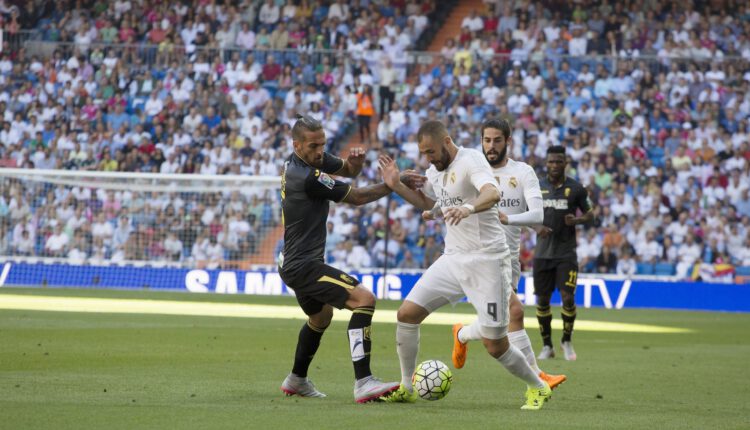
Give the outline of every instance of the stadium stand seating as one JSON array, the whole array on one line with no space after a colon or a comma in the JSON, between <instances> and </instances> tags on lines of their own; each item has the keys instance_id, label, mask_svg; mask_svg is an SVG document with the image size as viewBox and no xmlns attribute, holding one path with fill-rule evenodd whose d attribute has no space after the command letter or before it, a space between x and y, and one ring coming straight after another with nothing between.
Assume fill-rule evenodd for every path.
<instances>
[{"instance_id":1,"label":"stadium stand seating","mask_svg":"<svg viewBox=\"0 0 750 430\"><path fill-rule=\"evenodd\" d=\"M475 148L482 119L500 115L514 120L512 156L533 165L542 176L545 148L560 143L568 148L570 175L588 186L597 214L591 241L614 243L617 255L628 246L638 262L636 273L687 277L693 263L727 262L750 267L750 11L709 7L702 2L685 2L685 8L630 7L634 2L590 2L590 7L558 1L552 11L541 1L515 2L485 1L486 8L464 18L461 33L436 52L404 57L403 52L425 48L441 29L427 24L445 22L452 10L440 2L246 1L141 2L122 0L116 2L56 1L31 11L7 1L0 7L6 39L0 59L0 165L9 167L183 173L277 175L290 150L290 127L296 112L305 112L323 121L333 149L342 146L354 131L355 93L365 85L376 86L386 57L398 68L395 105L381 116L360 184L378 180L374 162L379 150L391 151L402 168L427 168L416 152L415 131L425 118L444 119L457 143ZM0 254L44 254L43 242L69 212L50 216L50 207L63 203L25 195L22 188L4 186L0 191ZM335 262L362 266L368 260L346 261L353 248L361 248L376 265L386 219L386 202L356 209L336 206L327 258ZM404 265L425 266L440 244L441 225L421 222L416 211L397 203L388 208L391 225L402 231L391 236L398 266L407 250L415 258ZM273 221L274 196L246 203L245 218L252 212L258 229ZM639 259L653 241L659 251L654 265ZM37 241L31 249L18 249L25 228ZM534 235L524 234L524 248L533 249ZM84 203L65 196L73 212ZM104 220L117 228L116 212ZM414 61L418 56L431 56L432 61Z\"/></svg>"}]
</instances>

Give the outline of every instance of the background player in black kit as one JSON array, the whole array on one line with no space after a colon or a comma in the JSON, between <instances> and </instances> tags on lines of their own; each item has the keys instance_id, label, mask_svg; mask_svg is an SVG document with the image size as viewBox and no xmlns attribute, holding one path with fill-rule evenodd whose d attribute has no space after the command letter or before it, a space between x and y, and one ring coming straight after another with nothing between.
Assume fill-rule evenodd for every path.
<instances>
[{"instance_id":1,"label":"background player in black kit","mask_svg":"<svg viewBox=\"0 0 750 430\"><path fill-rule=\"evenodd\" d=\"M562 299L563 336L561 344L566 360L576 360L577 356L572 346L571 339L576 316L575 291L577 282L578 266L576 247L576 225L592 222L594 216L587 190L578 182L565 176L566 162L565 148L561 146L553 146L548 149L546 158L547 176L539 182L543 198L544 216L543 226L537 228L537 240L534 257L533 274L535 293L537 297L537 316L544 345L538 357L540 360L555 357L551 339L551 328L552 314L550 308L550 299L556 285L559 289ZM575 216L579 208L583 215L579 217Z\"/></svg>"},{"instance_id":2,"label":"background player in black kit","mask_svg":"<svg viewBox=\"0 0 750 430\"><path fill-rule=\"evenodd\" d=\"M281 389L288 395L298 395L306 397L325 397L307 377L308 368L319 346L322 335L331 322L334 307L353 310L347 331L355 374L354 396L358 404L374 400L398 388L399 382L385 383L372 376L370 369L371 323L375 307L375 297L351 276L324 263L324 251L326 239L326 226L330 201L361 205L375 201L389 194L391 190L383 183L357 189L332 178L328 174L354 178L363 170L364 152L361 148L352 149L346 161L323 151L327 139L321 123L307 116L300 116L292 129L294 152L285 163L281 190L285 245L279 260L279 272L282 279L295 293L300 306L309 318L300 330L293 368L282 384ZM405 179L413 186L421 186L422 177L409 173Z\"/></svg>"}]
</instances>

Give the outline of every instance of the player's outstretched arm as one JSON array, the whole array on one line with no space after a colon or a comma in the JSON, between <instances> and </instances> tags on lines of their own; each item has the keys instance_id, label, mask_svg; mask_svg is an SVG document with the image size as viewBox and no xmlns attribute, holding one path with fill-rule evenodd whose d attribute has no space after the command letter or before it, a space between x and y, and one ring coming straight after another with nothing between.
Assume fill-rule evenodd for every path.
<instances>
[{"instance_id":1,"label":"player's outstretched arm","mask_svg":"<svg viewBox=\"0 0 750 430\"><path fill-rule=\"evenodd\" d=\"M382 154L379 158L379 168L384 179L386 185L404 199L416 207L425 210L431 210L434 206L436 202L417 189L414 189L407 186L403 183L398 167L394 161L389 157Z\"/></svg>"},{"instance_id":2,"label":"player's outstretched arm","mask_svg":"<svg viewBox=\"0 0 750 430\"><path fill-rule=\"evenodd\" d=\"M391 189L383 183L380 183L364 187L358 188L352 187L350 191L342 201L353 205L358 206L373 202L391 193Z\"/></svg>"}]
</instances>

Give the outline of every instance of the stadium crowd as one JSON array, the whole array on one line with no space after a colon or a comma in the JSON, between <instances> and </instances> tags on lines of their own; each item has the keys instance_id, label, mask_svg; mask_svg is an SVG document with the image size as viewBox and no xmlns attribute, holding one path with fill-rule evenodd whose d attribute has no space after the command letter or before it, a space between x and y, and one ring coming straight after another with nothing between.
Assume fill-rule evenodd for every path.
<instances>
[{"instance_id":1,"label":"stadium crowd","mask_svg":"<svg viewBox=\"0 0 750 430\"><path fill-rule=\"evenodd\" d=\"M298 111L320 118L335 149L352 133L366 87L371 87L379 121L370 138L369 165L356 181L362 185L379 179L373 162L381 150L393 152L401 168L427 168L417 149L415 133L423 119L443 119L458 145L478 147L480 123L489 116L503 116L514 120L512 157L532 164L542 177L546 148L560 143L568 148L569 174L588 187L596 209L596 222L579 233L579 257L583 271L621 274L650 273L690 276L695 263L750 265L750 8L729 4L717 8L698 2L554 2L554 9L533 1L491 2L465 19L458 37L448 42L431 64L406 65L403 57L425 28L434 2L267 1L259 2L135 2L56 2L33 18L3 7L5 29L19 21L42 32L44 40L58 43L53 54L4 49L0 57L0 164L9 167L176 173L277 175L291 150L289 130ZM102 259L160 259L163 253L146 254L151 248L174 248L174 239L182 241L182 252L171 254L181 261L239 259L255 251L264 225L274 226L278 204L275 196L212 195L164 197L135 192L125 197L102 191L80 197L85 191L58 187L35 197L21 181L0 191L0 254L49 255L93 259L98 247ZM328 258L339 266L357 268L388 263L389 267L414 268L427 267L441 252L442 225L422 222L417 212L395 199L361 208L333 205L329 225ZM142 251L118 249L113 236L118 228L137 233ZM524 235L523 265L531 264L534 234ZM96 240L95 226L112 231L109 239ZM188 235L206 246L201 251L186 245ZM186 219L193 220L186 235L168 233L185 229ZM143 206L154 208L143 217L135 216ZM239 232L238 238L229 240L229 231ZM384 227L391 218L387 242Z\"/></svg>"}]
</instances>

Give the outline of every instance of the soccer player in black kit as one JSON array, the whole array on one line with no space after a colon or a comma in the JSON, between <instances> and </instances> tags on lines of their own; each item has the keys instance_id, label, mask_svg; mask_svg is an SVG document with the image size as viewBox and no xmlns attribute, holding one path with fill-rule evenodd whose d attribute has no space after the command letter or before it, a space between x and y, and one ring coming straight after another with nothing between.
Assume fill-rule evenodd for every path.
<instances>
[{"instance_id":1,"label":"soccer player in black kit","mask_svg":"<svg viewBox=\"0 0 750 430\"><path fill-rule=\"evenodd\" d=\"M561 146L553 146L548 149L546 159L547 177L539 182L543 198L544 216L543 226L537 228L537 240L534 257L533 274L534 287L537 300L537 316L544 345L538 357L540 359L552 358L555 354L551 339L551 327L552 315L550 307L550 298L556 286L560 290L562 301L563 334L561 345L566 360L577 360L571 341L574 323L576 316L575 291L577 282L578 266L576 247L576 225L591 222L594 217L592 205L586 189L578 182L566 176L566 157L565 148ZM583 214L579 217L576 216L578 209Z\"/></svg>"},{"instance_id":2,"label":"soccer player in black kit","mask_svg":"<svg viewBox=\"0 0 750 430\"><path fill-rule=\"evenodd\" d=\"M375 308L375 296L351 276L324 263L324 253L326 238L326 226L330 201L361 205L375 201L389 194L391 190L383 183L357 189L333 178L329 174L352 178L356 177L362 169L365 155L361 148L353 149L345 161L324 151L326 137L320 122L307 116L300 116L291 130L294 152L285 163L281 184L282 214L285 244L279 260L279 272L282 279L295 293L299 304L309 318L300 330L292 371L283 382L281 388L286 394L307 397L325 397L307 377L309 366L320 344L322 335L331 322L334 307L350 309L352 313L348 328L349 346L355 372L354 397L359 404L374 400L398 388L401 382L382 382L370 372L371 324ZM421 186L422 177L413 173L407 180L413 187Z\"/></svg>"}]
</instances>

